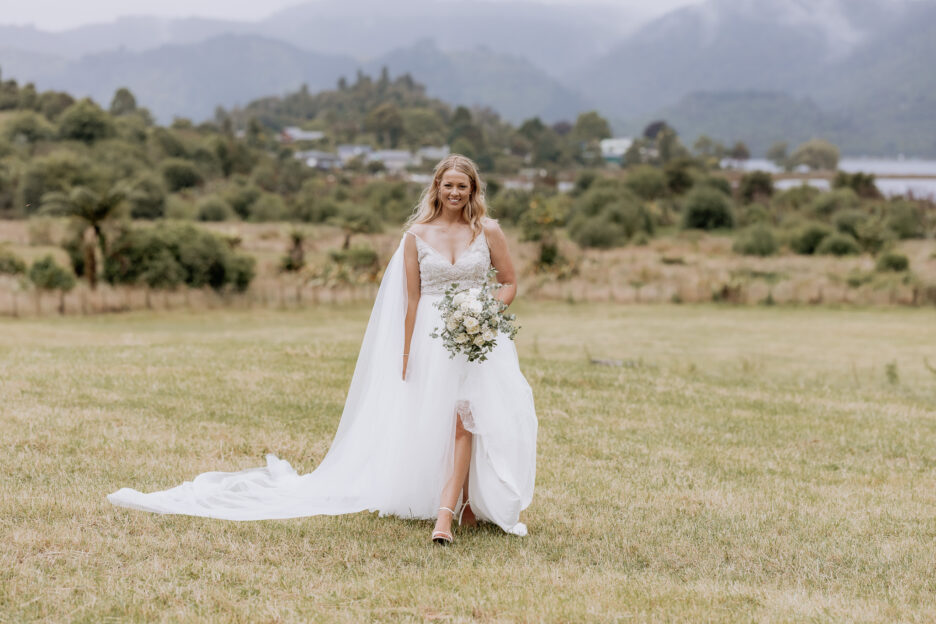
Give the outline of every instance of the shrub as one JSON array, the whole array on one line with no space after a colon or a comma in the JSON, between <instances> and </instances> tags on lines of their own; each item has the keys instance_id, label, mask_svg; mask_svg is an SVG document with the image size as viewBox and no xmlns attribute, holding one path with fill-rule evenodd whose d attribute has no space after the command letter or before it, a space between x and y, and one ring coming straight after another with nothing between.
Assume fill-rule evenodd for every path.
<instances>
[{"instance_id":1,"label":"shrub","mask_svg":"<svg viewBox=\"0 0 936 624\"><path fill-rule=\"evenodd\" d=\"M778 194L774 195L772 204L777 207L796 210L800 210L814 201L822 192L821 190L804 182L804 183L798 186L792 187Z\"/></svg>"},{"instance_id":2,"label":"shrub","mask_svg":"<svg viewBox=\"0 0 936 624\"><path fill-rule=\"evenodd\" d=\"M32 111L21 111L6 121L3 127L3 134L7 140L13 143L23 142L31 144L44 140L50 139L54 134L54 129L44 116Z\"/></svg>"},{"instance_id":3,"label":"shrub","mask_svg":"<svg viewBox=\"0 0 936 624\"><path fill-rule=\"evenodd\" d=\"M369 269L375 269L378 265L378 256L376 251L371 247L365 244L356 244L347 249L339 250L331 250L329 253L330 257L334 262L347 265L356 271L363 271Z\"/></svg>"},{"instance_id":4,"label":"shrub","mask_svg":"<svg viewBox=\"0 0 936 624\"><path fill-rule=\"evenodd\" d=\"M130 208L131 217L137 219L158 219L164 217L166 213L166 190L161 180L153 174L145 174L131 184L127 197Z\"/></svg>"},{"instance_id":5,"label":"shrub","mask_svg":"<svg viewBox=\"0 0 936 624\"><path fill-rule=\"evenodd\" d=\"M70 291L76 284L76 280L74 274L57 264L52 255L47 255L33 263L29 270L28 276L30 280L38 288L42 290L51 290Z\"/></svg>"},{"instance_id":6,"label":"shrub","mask_svg":"<svg viewBox=\"0 0 936 624\"><path fill-rule=\"evenodd\" d=\"M0 274L13 275L20 275L26 273L26 263L18 256L4 247L0 247Z\"/></svg>"},{"instance_id":7,"label":"shrub","mask_svg":"<svg viewBox=\"0 0 936 624\"><path fill-rule=\"evenodd\" d=\"M812 139L798 146L789 159L789 167L795 167L804 165L814 170L827 170L834 171L837 167L840 154L838 148L827 141L820 139Z\"/></svg>"},{"instance_id":8,"label":"shrub","mask_svg":"<svg viewBox=\"0 0 936 624\"><path fill-rule=\"evenodd\" d=\"M647 165L642 165L633 169L627 176L625 183L630 190L639 197L645 200L654 200L664 196L667 191L667 182L665 174L658 168Z\"/></svg>"},{"instance_id":9,"label":"shrub","mask_svg":"<svg viewBox=\"0 0 936 624\"><path fill-rule=\"evenodd\" d=\"M229 204L222 198L216 195L211 195L200 200L197 205L197 217L199 221L214 222L218 222L230 219L234 214Z\"/></svg>"},{"instance_id":10,"label":"shrub","mask_svg":"<svg viewBox=\"0 0 936 624\"><path fill-rule=\"evenodd\" d=\"M876 262L876 270L884 272L884 271L901 272L909 270L909 261L906 255L894 252L888 252L881 255Z\"/></svg>"},{"instance_id":11,"label":"shrub","mask_svg":"<svg viewBox=\"0 0 936 624\"><path fill-rule=\"evenodd\" d=\"M237 184L224 193L224 198L229 204L237 215L243 220L247 220L251 213L251 209L255 201L262 195L263 191L257 186L248 182L241 184Z\"/></svg>"},{"instance_id":12,"label":"shrub","mask_svg":"<svg viewBox=\"0 0 936 624\"><path fill-rule=\"evenodd\" d=\"M925 223L923 213L918 204L905 200L898 199L885 204L887 226L901 239L925 238Z\"/></svg>"},{"instance_id":13,"label":"shrub","mask_svg":"<svg viewBox=\"0 0 936 624\"><path fill-rule=\"evenodd\" d=\"M252 204L250 211L250 220L255 222L270 221L280 221L288 219L288 211L285 203L279 195L268 193L262 193L260 197Z\"/></svg>"},{"instance_id":14,"label":"shrub","mask_svg":"<svg viewBox=\"0 0 936 624\"><path fill-rule=\"evenodd\" d=\"M90 144L114 135L115 130L112 118L90 99L83 99L70 106L62 114L59 120L59 136L64 139L81 141Z\"/></svg>"},{"instance_id":15,"label":"shrub","mask_svg":"<svg viewBox=\"0 0 936 624\"><path fill-rule=\"evenodd\" d=\"M88 159L67 151L57 151L46 156L32 159L22 172L19 183L17 203L23 207L26 214L33 214L40 208L42 195L55 191L64 191L71 187L80 186L95 187L99 185L103 177L102 172Z\"/></svg>"},{"instance_id":16,"label":"shrub","mask_svg":"<svg viewBox=\"0 0 936 624\"><path fill-rule=\"evenodd\" d=\"M815 251L816 254L841 256L848 255L856 255L860 253L860 248L856 240L850 235L839 233L832 233L823 239Z\"/></svg>"},{"instance_id":17,"label":"shrub","mask_svg":"<svg viewBox=\"0 0 936 624\"><path fill-rule=\"evenodd\" d=\"M104 266L105 279L111 283L139 284L144 283L157 288L170 288L182 283L197 288L208 286L218 291L228 287L240 291L245 290L254 276L254 261L252 257L234 252L226 241L218 235L187 224L171 223L160 223L155 226L127 228L112 240Z\"/></svg>"},{"instance_id":18,"label":"shrub","mask_svg":"<svg viewBox=\"0 0 936 624\"><path fill-rule=\"evenodd\" d=\"M736 239L733 246L733 250L737 253L745 255L767 256L774 255L777 251L779 246L776 238L771 228L765 225L755 225L741 232Z\"/></svg>"},{"instance_id":19,"label":"shrub","mask_svg":"<svg viewBox=\"0 0 936 624\"><path fill-rule=\"evenodd\" d=\"M804 255L810 255L814 254L825 239L832 234L832 229L823 224L817 223L810 223L800 228L792 237L790 243L791 249L796 253Z\"/></svg>"},{"instance_id":20,"label":"shrub","mask_svg":"<svg viewBox=\"0 0 936 624\"><path fill-rule=\"evenodd\" d=\"M839 171L833 181L832 188L851 188L858 196L866 198L880 198L880 193L875 184L875 178L874 174L868 174L860 172L851 173Z\"/></svg>"},{"instance_id":21,"label":"shrub","mask_svg":"<svg viewBox=\"0 0 936 624\"><path fill-rule=\"evenodd\" d=\"M168 158L161 162L160 169L163 177L169 190L173 192L201 185L204 181L202 175L192 163L186 160L178 158Z\"/></svg>"},{"instance_id":22,"label":"shrub","mask_svg":"<svg viewBox=\"0 0 936 624\"><path fill-rule=\"evenodd\" d=\"M706 176L696 182L696 186L710 187L720 191L730 197L733 191L731 183L728 179L717 176Z\"/></svg>"},{"instance_id":23,"label":"shrub","mask_svg":"<svg viewBox=\"0 0 936 624\"><path fill-rule=\"evenodd\" d=\"M838 189L821 194L812 201L809 206L809 212L813 215L820 218L828 218L839 211L848 208L857 208L860 204L860 199L855 192L847 188L842 189Z\"/></svg>"},{"instance_id":24,"label":"shrub","mask_svg":"<svg viewBox=\"0 0 936 624\"><path fill-rule=\"evenodd\" d=\"M667 163L664 168L664 174L668 190L675 195L681 195L687 192L693 185L694 181L690 169L690 161L684 158L680 158Z\"/></svg>"},{"instance_id":25,"label":"shrub","mask_svg":"<svg viewBox=\"0 0 936 624\"><path fill-rule=\"evenodd\" d=\"M834 215L833 223L837 231L848 234L859 240L859 231L868 220L869 217L867 213L857 209L846 209Z\"/></svg>"},{"instance_id":26,"label":"shrub","mask_svg":"<svg viewBox=\"0 0 936 624\"><path fill-rule=\"evenodd\" d=\"M524 213L528 210L533 195L528 191L517 189L508 189L500 192L497 196L496 199L492 201L491 210L492 215L504 224L514 225L518 223Z\"/></svg>"},{"instance_id":27,"label":"shrub","mask_svg":"<svg viewBox=\"0 0 936 624\"><path fill-rule=\"evenodd\" d=\"M626 243L627 237L622 226L600 216L589 216L579 215L570 222L569 228L571 238L582 247L608 248L622 245Z\"/></svg>"},{"instance_id":28,"label":"shrub","mask_svg":"<svg viewBox=\"0 0 936 624\"><path fill-rule=\"evenodd\" d=\"M748 203L757 200L770 198L774 192L773 178L770 173L758 170L747 173L741 178L739 185L739 194L743 202Z\"/></svg>"},{"instance_id":29,"label":"shrub","mask_svg":"<svg viewBox=\"0 0 936 624\"><path fill-rule=\"evenodd\" d=\"M686 197L684 209L684 227L688 229L698 229L709 230L733 227L734 217L730 199L721 192L711 188L699 188L694 190Z\"/></svg>"}]
</instances>

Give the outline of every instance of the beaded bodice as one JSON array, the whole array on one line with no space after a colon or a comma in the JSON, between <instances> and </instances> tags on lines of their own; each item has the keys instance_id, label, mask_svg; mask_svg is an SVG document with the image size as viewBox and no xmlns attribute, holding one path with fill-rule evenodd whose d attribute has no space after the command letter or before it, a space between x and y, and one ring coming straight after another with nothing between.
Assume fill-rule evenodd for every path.
<instances>
[{"instance_id":1,"label":"beaded bodice","mask_svg":"<svg viewBox=\"0 0 936 624\"><path fill-rule=\"evenodd\" d=\"M484 285L491 264L490 253L483 230L469 246L453 263L415 234L410 231L416 242L420 272L420 290L422 295L430 295L442 294L451 283L455 282L466 288Z\"/></svg>"}]
</instances>

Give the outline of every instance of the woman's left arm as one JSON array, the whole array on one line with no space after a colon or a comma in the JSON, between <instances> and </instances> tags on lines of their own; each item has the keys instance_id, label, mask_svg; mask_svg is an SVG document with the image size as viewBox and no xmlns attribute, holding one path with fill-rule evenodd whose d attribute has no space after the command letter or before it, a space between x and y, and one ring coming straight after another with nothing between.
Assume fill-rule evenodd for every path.
<instances>
[{"instance_id":1,"label":"woman's left arm","mask_svg":"<svg viewBox=\"0 0 936 624\"><path fill-rule=\"evenodd\" d=\"M492 265L497 272L497 279L500 285L496 295L505 305L509 305L515 298L517 291L516 275L508 247L506 238L499 224L494 219L488 219L484 224L484 231L490 251Z\"/></svg>"}]
</instances>

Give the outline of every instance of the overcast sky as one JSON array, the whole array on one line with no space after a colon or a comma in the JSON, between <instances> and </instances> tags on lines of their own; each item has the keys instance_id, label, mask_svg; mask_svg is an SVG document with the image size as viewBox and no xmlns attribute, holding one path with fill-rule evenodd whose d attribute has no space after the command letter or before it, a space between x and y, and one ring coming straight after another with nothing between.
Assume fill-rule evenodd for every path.
<instances>
[{"instance_id":1,"label":"overcast sky","mask_svg":"<svg viewBox=\"0 0 936 624\"><path fill-rule=\"evenodd\" d=\"M261 19L283 8L308 2L310 0L0 0L0 24L33 25L43 30L63 30L90 23L108 22L122 16L145 15L168 17L187 17L194 16L249 21ZM671 8L700 1L695 0L590 0L532 0L552 4L605 4L628 5L637 9L643 14L662 13Z\"/></svg>"}]
</instances>

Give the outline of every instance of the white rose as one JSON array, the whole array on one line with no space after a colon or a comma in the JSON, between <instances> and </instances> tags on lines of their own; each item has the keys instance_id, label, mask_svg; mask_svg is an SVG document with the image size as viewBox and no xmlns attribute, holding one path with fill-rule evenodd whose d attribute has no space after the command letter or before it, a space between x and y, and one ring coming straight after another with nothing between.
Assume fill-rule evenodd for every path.
<instances>
[{"instance_id":1,"label":"white rose","mask_svg":"<svg viewBox=\"0 0 936 624\"><path fill-rule=\"evenodd\" d=\"M466 333L460 333L455 336L454 341L454 342L458 344L462 344L466 343L469 339Z\"/></svg>"},{"instance_id":2,"label":"white rose","mask_svg":"<svg viewBox=\"0 0 936 624\"><path fill-rule=\"evenodd\" d=\"M489 329L483 331L481 335L484 340L484 341L489 342L493 340L495 336L494 332Z\"/></svg>"},{"instance_id":3,"label":"white rose","mask_svg":"<svg viewBox=\"0 0 936 624\"><path fill-rule=\"evenodd\" d=\"M453 301L454 306L459 306L467 300L467 296L464 292L460 292L454 296Z\"/></svg>"},{"instance_id":4,"label":"white rose","mask_svg":"<svg viewBox=\"0 0 936 624\"><path fill-rule=\"evenodd\" d=\"M483 311L483 306L480 301L471 301L468 305L468 310L475 314L479 314Z\"/></svg>"},{"instance_id":5,"label":"white rose","mask_svg":"<svg viewBox=\"0 0 936 624\"><path fill-rule=\"evenodd\" d=\"M479 336L475 337L473 343L475 346L482 347L485 345L485 341L483 337L479 335Z\"/></svg>"},{"instance_id":6,"label":"white rose","mask_svg":"<svg viewBox=\"0 0 936 624\"><path fill-rule=\"evenodd\" d=\"M473 299L477 299L481 291L479 288L469 288L468 293L469 297Z\"/></svg>"},{"instance_id":7,"label":"white rose","mask_svg":"<svg viewBox=\"0 0 936 624\"><path fill-rule=\"evenodd\" d=\"M451 316L451 318L457 322L457 321L461 321L464 315L464 313L460 310L456 310Z\"/></svg>"},{"instance_id":8,"label":"white rose","mask_svg":"<svg viewBox=\"0 0 936 624\"><path fill-rule=\"evenodd\" d=\"M480 325L479 321L475 317L469 316L465 316L463 320L463 324L466 329L470 331L473 329L478 329Z\"/></svg>"},{"instance_id":9,"label":"white rose","mask_svg":"<svg viewBox=\"0 0 936 624\"><path fill-rule=\"evenodd\" d=\"M454 331L457 327L458 325L457 321L450 319L446 324L446 328L450 331Z\"/></svg>"}]
</instances>

